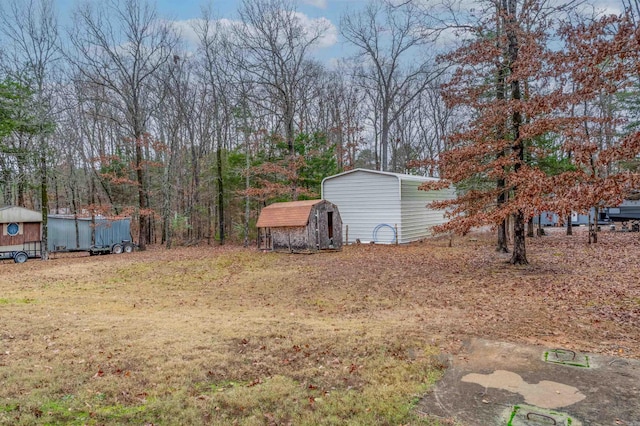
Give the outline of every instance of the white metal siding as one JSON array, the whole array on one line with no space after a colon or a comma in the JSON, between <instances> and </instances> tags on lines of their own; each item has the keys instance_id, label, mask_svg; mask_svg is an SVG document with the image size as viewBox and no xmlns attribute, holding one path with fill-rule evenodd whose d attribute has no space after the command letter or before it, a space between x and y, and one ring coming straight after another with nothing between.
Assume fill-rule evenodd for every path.
<instances>
[{"instance_id":1,"label":"white metal siding","mask_svg":"<svg viewBox=\"0 0 640 426\"><path fill-rule=\"evenodd\" d=\"M400 208L399 180L396 176L372 173L361 171L356 171L332 178L328 178L322 183L322 195L324 199L338 206L343 225L343 239L347 239L346 229L348 225L348 242L352 243L357 239L364 243L372 241L374 229L379 225L387 224L392 228L396 225L400 226L401 219ZM392 243L393 235L391 228L383 227L377 233L377 242L384 243Z\"/></svg>"},{"instance_id":2,"label":"white metal siding","mask_svg":"<svg viewBox=\"0 0 640 426\"><path fill-rule=\"evenodd\" d=\"M421 191L417 188L424 182L438 179L361 169L357 169L326 178L322 184L322 197L338 206L343 222L344 228L349 227L348 242L352 243L357 239L363 242L373 241L373 234L376 227L383 226L378 230L376 242L383 243L392 243L394 230L397 225L398 242L404 243L430 236L432 227L446 222L444 211L428 209L426 205L435 200L455 199L454 188L436 191Z\"/></svg>"},{"instance_id":3,"label":"white metal siding","mask_svg":"<svg viewBox=\"0 0 640 426\"><path fill-rule=\"evenodd\" d=\"M14 223L25 222L42 222L42 213L26 209L21 207L11 206L7 206L0 208L0 223L9 223L16 222Z\"/></svg>"},{"instance_id":4,"label":"white metal siding","mask_svg":"<svg viewBox=\"0 0 640 426\"><path fill-rule=\"evenodd\" d=\"M455 193L452 189L424 191L417 189L423 182L408 180L402 180L401 187L402 200L401 202L402 216L401 226L399 230L399 243L405 243L421 239L431 234L431 227L447 222L444 216L445 211L429 209L427 205L434 201L455 198Z\"/></svg>"}]
</instances>

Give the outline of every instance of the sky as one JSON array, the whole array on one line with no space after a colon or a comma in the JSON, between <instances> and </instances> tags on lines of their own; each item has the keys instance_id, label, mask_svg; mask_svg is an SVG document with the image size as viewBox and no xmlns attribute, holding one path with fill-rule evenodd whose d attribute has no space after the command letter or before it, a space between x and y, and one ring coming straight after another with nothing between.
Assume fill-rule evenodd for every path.
<instances>
[{"instance_id":1,"label":"sky","mask_svg":"<svg viewBox=\"0 0 640 426\"><path fill-rule=\"evenodd\" d=\"M355 11L365 6L368 0L297 0L297 11L310 19L326 19L332 24L322 45L316 53L317 57L324 62L330 62L335 59L346 55L346 48L339 38L339 21L342 14ZM238 18L237 11L241 2L240 0L175 0L151 0L156 6L160 16L165 19L177 22L182 30L185 38L195 42L195 34L190 34L190 20L201 18L201 10L204 5L212 4L214 13L217 17L234 20ZM76 5L85 0L54 0L62 25L70 25L72 12Z\"/></svg>"},{"instance_id":2,"label":"sky","mask_svg":"<svg viewBox=\"0 0 640 426\"><path fill-rule=\"evenodd\" d=\"M342 41L339 35L339 24L341 16L348 13L353 13L361 9L367 4L369 0L297 0L297 11L302 15L303 19L327 19L330 23L330 27L320 46L313 53L314 57L329 66L333 64L337 59L349 56L354 51ZM162 18L176 22L178 28L182 30L183 36L195 46L197 39L192 29L190 21L200 18L202 14L201 10L204 5L211 4L216 17L233 20L238 19L238 10L241 0L149 0L157 6L159 14ZM61 24L65 26L71 25L71 19L72 11L78 3L91 0L53 0L58 11ZM591 2L598 11L606 13L619 13L622 9L621 0L592 0ZM458 0L466 8L477 7L477 0ZM562 4L569 0L549 0ZM428 2L433 0L416 0Z\"/></svg>"}]
</instances>

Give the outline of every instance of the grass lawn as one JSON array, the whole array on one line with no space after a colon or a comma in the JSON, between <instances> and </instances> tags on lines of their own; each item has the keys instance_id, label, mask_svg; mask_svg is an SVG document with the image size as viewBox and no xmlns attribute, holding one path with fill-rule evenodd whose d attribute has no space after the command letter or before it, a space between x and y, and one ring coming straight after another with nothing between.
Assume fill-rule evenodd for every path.
<instances>
[{"instance_id":1,"label":"grass lawn","mask_svg":"<svg viewBox=\"0 0 640 426\"><path fill-rule=\"evenodd\" d=\"M168 251L160 248L129 254L96 257L61 256L48 262L0 263L0 424L106 424L373 425L434 425L438 422L413 409L419 399L442 374L441 354L454 354L467 336L547 345L639 358L640 354L640 269L637 265L640 235L602 232L598 245L586 245L586 235L565 236L555 231L550 236L527 240L530 266L514 267L493 251L493 234L480 234L448 240L431 240L404 246L348 246L342 252L305 255L265 253L237 247L182 248Z\"/></svg>"}]
</instances>

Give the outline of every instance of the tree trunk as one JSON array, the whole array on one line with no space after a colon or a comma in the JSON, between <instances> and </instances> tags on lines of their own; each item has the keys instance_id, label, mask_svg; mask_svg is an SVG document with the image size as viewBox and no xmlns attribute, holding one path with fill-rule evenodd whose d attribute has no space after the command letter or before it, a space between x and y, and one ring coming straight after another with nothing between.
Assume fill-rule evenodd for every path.
<instances>
[{"instance_id":1,"label":"tree trunk","mask_svg":"<svg viewBox=\"0 0 640 426\"><path fill-rule=\"evenodd\" d=\"M216 162L217 172L218 207L217 205L218 213L219 242L223 246L225 242L225 227L224 204L224 188L223 169L222 136L218 134Z\"/></svg>"},{"instance_id":2,"label":"tree trunk","mask_svg":"<svg viewBox=\"0 0 640 426\"><path fill-rule=\"evenodd\" d=\"M388 145L389 131L388 114L388 110L383 106L382 116L381 131L381 141L380 145L381 153L381 171L388 171Z\"/></svg>"},{"instance_id":3,"label":"tree trunk","mask_svg":"<svg viewBox=\"0 0 640 426\"><path fill-rule=\"evenodd\" d=\"M514 216L514 240L513 253L511 258L510 263L516 265L525 265L529 263L526 257L525 234L525 223L523 211L519 210Z\"/></svg>"},{"instance_id":4,"label":"tree trunk","mask_svg":"<svg viewBox=\"0 0 640 426\"><path fill-rule=\"evenodd\" d=\"M505 97L505 81L506 67L500 62L496 64L497 68L496 97L499 102L504 101ZM498 227L498 238L496 251L502 253L509 253L507 242L507 222L504 218ZM506 181L503 175L496 181L496 183L499 194L497 198L497 208L500 209L502 205L506 203L508 195L506 191ZM505 135L505 124L499 124L496 134L497 139L503 139ZM504 157L506 153L504 148L498 152L497 157L498 159Z\"/></svg>"},{"instance_id":5,"label":"tree trunk","mask_svg":"<svg viewBox=\"0 0 640 426\"><path fill-rule=\"evenodd\" d=\"M567 217L567 228L566 235L573 235L572 228L572 215L570 212Z\"/></svg>"},{"instance_id":6,"label":"tree trunk","mask_svg":"<svg viewBox=\"0 0 640 426\"><path fill-rule=\"evenodd\" d=\"M542 226L542 214L541 214L539 215L538 216L538 221L537 232L537 236L539 236L540 237L545 235L545 232Z\"/></svg>"},{"instance_id":7,"label":"tree trunk","mask_svg":"<svg viewBox=\"0 0 640 426\"><path fill-rule=\"evenodd\" d=\"M48 260L49 256L48 247L48 216L49 212L48 207L48 197L47 174L46 152L44 139L44 135L40 135L41 141L40 165L41 171L41 201L42 223L41 250L41 260Z\"/></svg>"},{"instance_id":8,"label":"tree trunk","mask_svg":"<svg viewBox=\"0 0 640 426\"><path fill-rule=\"evenodd\" d=\"M291 169L294 173L290 183L292 201L298 201L298 173L299 171L296 164L297 154L295 147L294 104L288 99L286 100L285 115L285 133L291 164Z\"/></svg>"},{"instance_id":9,"label":"tree trunk","mask_svg":"<svg viewBox=\"0 0 640 426\"><path fill-rule=\"evenodd\" d=\"M17 205L22 207L26 207L25 204L25 183L23 177L27 175L25 169L24 160L22 156L19 156L16 160L18 168L17 188Z\"/></svg>"},{"instance_id":10,"label":"tree trunk","mask_svg":"<svg viewBox=\"0 0 640 426\"><path fill-rule=\"evenodd\" d=\"M520 134L520 130L523 120L519 107L521 99L520 80L514 79L510 82L511 97L516 105L511 117L511 123L513 139L513 144L512 149L517 159L513 169L516 176L524 163L525 151L525 146ZM514 74L514 66L517 62L519 49L516 27L516 0L502 0L506 3L507 15L506 30L508 38L508 58L509 68L512 75ZM519 209L514 216L514 245L512 257L510 262L513 264L529 264L526 257L525 234L525 222L523 210ZM517 198L517 188L514 189Z\"/></svg>"},{"instance_id":11,"label":"tree trunk","mask_svg":"<svg viewBox=\"0 0 640 426\"><path fill-rule=\"evenodd\" d=\"M527 237L532 238L534 237L534 226L533 217L531 217L527 222Z\"/></svg>"},{"instance_id":12,"label":"tree trunk","mask_svg":"<svg viewBox=\"0 0 640 426\"><path fill-rule=\"evenodd\" d=\"M174 191L172 191L172 181L171 177L174 166L174 158L177 146L175 134L170 134L171 141L170 144L170 148L167 154L168 156L168 161L164 168L163 173L162 194L163 198L162 209L162 229L162 243L165 243L167 249L171 249L173 242L173 231L171 225L171 207L173 203L172 195Z\"/></svg>"},{"instance_id":13,"label":"tree trunk","mask_svg":"<svg viewBox=\"0 0 640 426\"><path fill-rule=\"evenodd\" d=\"M594 214L593 219L589 221L589 244L594 243L594 244L598 242L598 238L597 234L598 228L598 222L599 208L595 206L594 210Z\"/></svg>"},{"instance_id":14,"label":"tree trunk","mask_svg":"<svg viewBox=\"0 0 640 426\"><path fill-rule=\"evenodd\" d=\"M505 218L498 227L498 239L497 244L496 251L502 253L509 253L507 242L507 222Z\"/></svg>"},{"instance_id":15,"label":"tree trunk","mask_svg":"<svg viewBox=\"0 0 640 426\"><path fill-rule=\"evenodd\" d=\"M53 178L54 191L55 205L55 213L58 214L60 213L60 205L59 201L60 199L58 187L58 183L56 175L54 174L52 178ZM71 168L71 176L73 176L73 171Z\"/></svg>"},{"instance_id":16,"label":"tree trunk","mask_svg":"<svg viewBox=\"0 0 640 426\"><path fill-rule=\"evenodd\" d=\"M149 215L148 211L147 198L145 195L145 188L146 182L144 178L142 145L142 136L138 132L135 137L136 174L138 187L139 209L139 222L138 245L139 250L144 251L148 243L149 229Z\"/></svg>"},{"instance_id":17,"label":"tree trunk","mask_svg":"<svg viewBox=\"0 0 640 426\"><path fill-rule=\"evenodd\" d=\"M246 107L243 110L243 131L245 142L245 189L246 193L245 197L244 226L244 247L248 247L249 243L250 214L250 199L249 195L250 183L250 175L249 171L251 166L250 150L249 131L247 120L247 116Z\"/></svg>"}]
</instances>

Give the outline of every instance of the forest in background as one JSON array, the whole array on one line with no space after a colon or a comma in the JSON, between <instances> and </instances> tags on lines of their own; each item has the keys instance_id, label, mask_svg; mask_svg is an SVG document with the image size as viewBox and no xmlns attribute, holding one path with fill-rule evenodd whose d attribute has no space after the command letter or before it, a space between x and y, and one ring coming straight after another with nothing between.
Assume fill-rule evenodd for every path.
<instances>
[{"instance_id":1,"label":"forest in background","mask_svg":"<svg viewBox=\"0 0 640 426\"><path fill-rule=\"evenodd\" d=\"M330 66L319 61L315 54L330 26L325 19L304 20L289 0L243 0L234 20L216 18L211 7L203 7L201 17L190 22L199 43L190 42L175 24L159 15L152 2L131 0L79 1L69 26L60 26L54 0L5 0L0 8L0 205L18 205L47 213L133 215L138 243L184 244L230 240L247 244L253 239L253 225L261 208L271 202L319 197L322 178L357 167L442 177L460 189L460 198L447 206L462 215L449 228L463 232L471 226L487 223L504 227L506 217L514 217L516 236L522 223L543 209L561 213L614 203L640 182L636 174L638 94L638 2L623 0L617 15L608 15L582 0L566 2L499 0L479 2L470 9L462 2L374 1L340 19L340 36L351 53ZM514 250L513 263L527 263L524 254Z\"/></svg>"}]
</instances>

